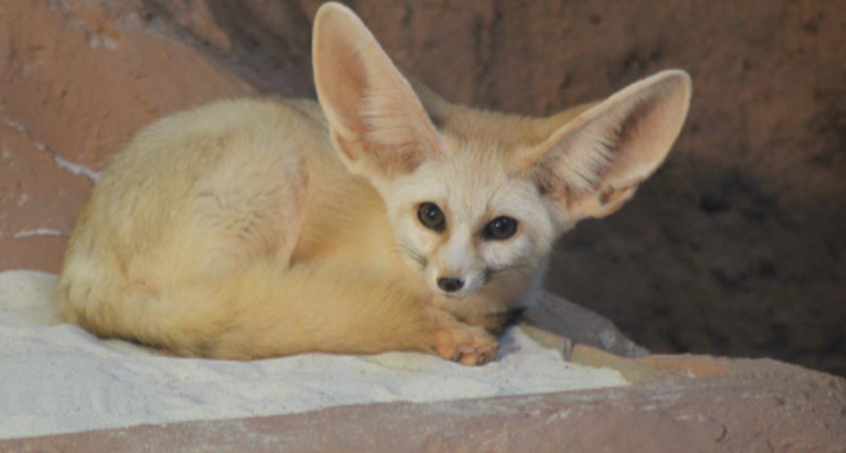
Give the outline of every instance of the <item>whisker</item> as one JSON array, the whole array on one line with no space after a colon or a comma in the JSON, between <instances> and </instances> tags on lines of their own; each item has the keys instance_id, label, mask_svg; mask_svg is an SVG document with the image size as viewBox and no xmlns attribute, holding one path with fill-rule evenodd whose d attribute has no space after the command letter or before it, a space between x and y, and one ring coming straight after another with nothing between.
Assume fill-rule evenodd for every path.
<instances>
[{"instance_id":1,"label":"whisker","mask_svg":"<svg viewBox=\"0 0 846 453\"><path fill-rule=\"evenodd\" d=\"M516 264L502 267L498 268L489 268L485 270L484 274L484 278L485 284L499 277L508 272L518 270L523 270L531 272L535 271L536 267L531 265L519 263L520 264Z\"/></svg>"},{"instance_id":2,"label":"whisker","mask_svg":"<svg viewBox=\"0 0 846 453\"><path fill-rule=\"evenodd\" d=\"M410 258L421 266L421 270L425 269L428 264L428 259L421 253L408 246L401 244L397 244L397 252L402 254Z\"/></svg>"}]
</instances>

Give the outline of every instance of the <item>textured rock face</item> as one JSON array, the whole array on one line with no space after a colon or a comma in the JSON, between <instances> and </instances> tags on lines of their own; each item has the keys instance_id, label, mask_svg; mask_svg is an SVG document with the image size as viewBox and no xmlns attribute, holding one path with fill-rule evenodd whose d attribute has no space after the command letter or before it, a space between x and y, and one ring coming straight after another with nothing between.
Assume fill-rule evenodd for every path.
<instances>
[{"instance_id":1,"label":"textured rock face","mask_svg":"<svg viewBox=\"0 0 846 453\"><path fill-rule=\"evenodd\" d=\"M271 452L284 451L321 452L375 451L621 451L629 452L794 451L842 451L846 438L846 380L768 360L716 360L706 357L651 357L652 364L700 378L676 378L611 389L425 403L393 403L335 407L307 413L228 420L170 423L24 439L0 440L0 451L34 451L139 452L162 451L199 452Z\"/></svg>"},{"instance_id":2,"label":"textured rock face","mask_svg":"<svg viewBox=\"0 0 846 453\"><path fill-rule=\"evenodd\" d=\"M251 92L249 86L176 40L165 39L150 29L156 25L141 6L132 2L59 1L0 1L0 269L27 268L56 272L76 215L108 157L138 128L165 114L211 99Z\"/></svg>"},{"instance_id":3,"label":"textured rock face","mask_svg":"<svg viewBox=\"0 0 846 453\"><path fill-rule=\"evenodd\" d=\"M669 161L624 210L609 219L581 224L559 247L547 287L614 320L637 340L656 351L693 351L737 355L767 355L846 375L846 167L846 2L758 0L716 3L705 0L612 2L600 0L551 2L359 0L351 3L397 61L452 101L532 115L552 114L566 106L599 98L658 70L674 67L686 68L694 77L695 93L690 119ZM320 0L175 0L0 0L0 268L26 267L57 271L64 244L96 171L132 131L162 115L211 99L250 92L312 96L309 53L310 21ZM547 327L555 328L555 307L548 307Z\"/></svg>"}]
</instances>

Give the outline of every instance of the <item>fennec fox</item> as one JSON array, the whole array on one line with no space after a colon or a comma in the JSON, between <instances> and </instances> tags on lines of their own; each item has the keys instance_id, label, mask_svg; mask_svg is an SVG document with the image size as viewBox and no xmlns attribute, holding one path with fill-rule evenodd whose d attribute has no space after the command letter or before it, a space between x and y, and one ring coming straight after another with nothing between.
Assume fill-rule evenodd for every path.
<instances>
[{"instance_id":1,"label":"fennec fox","mask_svg":"<svg viewBox=\"0 0 846 453\"><path fill-rule=\"evenodd\" d=\"M100 336L122 338L162 348L180 355L244 360L311 352L363 354L393 350L424 351L468 365L484 364L496 357L498 343L494 336L509 312L525 304L539 287L548 254L557 238L581 219L603 217L617 210L664 160L685 121L691 94L691 81L684 71L666 71L634 84L603 101L578 107L542 120L474 110L446 102L398 70L359 18L344 6L329 3L319 9L315 22L313 49L314 71L319 102L251 99L223 101L166 117L142 131L111 161L79 219L66 255L56 298L66 318Z\"/></svg>"}]
</instances>

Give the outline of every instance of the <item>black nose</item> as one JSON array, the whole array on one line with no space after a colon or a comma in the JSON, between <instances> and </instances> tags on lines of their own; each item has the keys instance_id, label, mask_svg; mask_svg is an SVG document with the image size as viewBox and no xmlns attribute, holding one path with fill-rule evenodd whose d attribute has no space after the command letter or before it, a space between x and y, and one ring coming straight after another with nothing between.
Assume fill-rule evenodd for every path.
<instances>
[{"instance_id":1,"label":"black nose","mask_svg":"<svg viewBox=\"0 0 846 453\"><path fill-rule=\"evenodd\" d=\"M462 279L452 278L439 278L437 282L439 287L443 290L447 292L454 292L458 291L463 287L464 283Z\"/></svg>"}]
</instances>

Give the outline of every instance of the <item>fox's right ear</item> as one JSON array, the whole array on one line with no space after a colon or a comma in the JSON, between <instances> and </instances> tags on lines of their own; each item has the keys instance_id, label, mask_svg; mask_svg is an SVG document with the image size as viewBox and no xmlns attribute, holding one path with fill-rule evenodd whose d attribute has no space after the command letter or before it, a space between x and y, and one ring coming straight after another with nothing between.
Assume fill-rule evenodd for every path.
<instances>
[{"instance_id":1,"label":"fox's right ear","mask_svg":"<svg viewBox=\"0 0 846 453\"><path fill-rule=\"evenodd\" d=\"M437 132L408 81L403 77L363 22L348 8L336 3L326 3L318 10L314 24L313 54L314 72L318 98L330 125L333 143L350 171L374 179L388 179L411 172L423 161L438 155L441 151Z\"/></svg>"}]
</instances>

